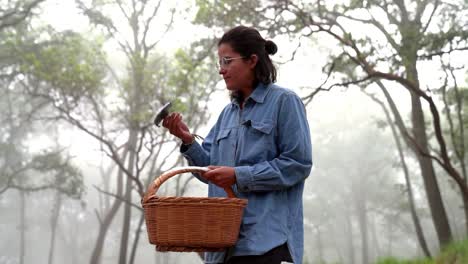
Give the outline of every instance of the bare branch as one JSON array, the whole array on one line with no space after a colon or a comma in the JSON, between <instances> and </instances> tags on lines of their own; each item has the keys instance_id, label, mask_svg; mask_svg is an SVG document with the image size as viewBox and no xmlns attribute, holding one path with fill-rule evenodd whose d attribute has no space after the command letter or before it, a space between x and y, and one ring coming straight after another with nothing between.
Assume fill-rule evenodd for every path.
<instances>
[{"instance_id":1,"label":"bare branch","mask_svg":"<svg viewBox=\"0 0 468 264\"><path fill-rule=\"evenodd\" d=\"M287 60L282 62L276 62L281 65L284 64L285 64L294 60L295 58L295 56L297 52L301 46L301 40L303 36L301 35L299 38L298 44L294 50L293 51L291 55L291 56L292 57Z\"/></svg>"},{"instance_id":2,"label":"bare branch","mask_svg":"<svg viewBox=\"0 0 468 264\"><path fill-rule=\"evenodd\" d=\"M8 12L5 13L0 16L0 31L8 27L13 26L19 23L28 17L31 13L32 9L39 5L40 3L46 1L44 0L35 0L33 1L25 4L24 6L20 7L20 1L17 2L16 7Z\"/></svg>"},{"instance_id":3,"label":"bare branch","mask_svg":"<svg viewBox=\"0 0 468 264\"><path fill-rule=\"evenodd\" d=\"M462 112L463 112L463 95L460 93L457 81L454 73L454 69L450 65L445 65L441 62L446 74L446 76L444 84L441 88L443 97L443 101L445 106L446 112L446 117L449 123L449 130L451 138L452 143L452 147L459 162L462 172L463 178L466 180L468 177L466 170L466 166L465 157L466 156L465 143L464 120ZM454 83L453 90L455 94L455 106L456 112L455 116L458 123L458 131L456 132L455 126L453 121L453 117L451 112L451 108L448 102L446 92L446 87L448 82L449 74Z\"/></svg>"},{"instance_id":4,"label":"bare branch","mask_svg":"<svg viewBox=\"0 0 468 264\"><path fill-rule=\"evenodd\" d=\"M162 0L159 0L157 4L154 8L152 13L144 23L144 28L143 32L142 41L144 43L146 43L146 37L150 27L150 25L152 21L156 16L158 12L162 2Z\"/></svg>"},{"instance_id":5,"label":"bare branch","mask_svg":"<svg viewBox=\"0 0 468 264\"><path fill-rule=\"evenodd\" d=\"M119 156L114 145L110 141L90 130L85 126L78 120L72 116L70 109L65 109L56 104L53 98L51 98L47 95L33 92L33 96L41 97L49 101L53 107L59 111L59 113L64 114L59 118L63 118L66 121L74 125L87 134L91 136L100 142L101 142L108 148L109 152L105 152L110 158L114 160L121 170L124 171L127 176L136 182L141 188L141 185L132 174L125 166ZM27 90L27 85L22 81L21 83Z\"/></svg>"},{"instance_id":6,"label":"bare branch","mask_svg":"<svg viewBox=\"0 0 468 264\"><path fill-rule=\"evenodd\" d=\"M376 5L379 7L383 10L387 17L390 22L391 23L397 25L401 24L400 23L397 18L392 15L389 9L389 3L385 0L384 2L383 0L383 5Z\"/></svg>"},{"instance_id":7,"label":"bare branch","mask_svg":"<svg viewBox=\"0 0 468 264\"><path fill-rule=\"evenodd\" d=\"M440 89L442 92L442 100L444 104L445 108L446 118L448 122L449 126L449 131L452 143L452 146L455 152L457 157L460 157L461 154L458 149L456 145L456 139L454 125L451 111L450 106L448 102L447 95L447 91L448 79L449 77L447 72L448 70L448 66L445 66L442 61L442 64L445 71L445 78L444 83Z\"/></svg>"},{"instance_id":8,"label":"bare branch","mask_svg":"<svg viewBox=\"0 0 468 264\"><path fill-rule=\"evenodd\" d=\"M94 211L100 225L102 225L102 220L97 209L94 210Z\"/></svg>"},{"instance_id":9,"label":"bare branch","mask_svg":"<svg viewBox=\"0 0 468 264\"><path fill-rule=\"evenodd\" d=\"M422 31L422 33L425 33L427 30L438 7L440 3L440 1L439 0L435 0L434 5L434 7L428 20Z\"/></svg>"},{"instance_id":10,"label":"bare branch","mask_svg":"<svg viewBox=\"0 0 468 264\"><path fill-rule=\"evenodd\" d=\"M171 11L171 17L169 22L166 26L166 28L165 30L159 39L146 47L145 48L146 51L153 49L164 37L169 31L172 26L173 22L174 22L175 12L177 10L173 9Z\"/></svg>"},{"instance_id":11,"label":"bare branch","mask_svg":"<svg viewBox=\"0 0 468 264\"><path fill-rule=\"evenodd\" d=\"M409 17L408 12L405 5L404 0L394 0L394 2L400 10L402 15L401 14L402 21L401 21L403 24L409 22Z\"/></svg>"},{"instance_id":12,"label":"bare branch","mask_svg":"<svg viewBox=\"0 0 468 264\"><path fill-rule=\"evenodd\" d=\"M121 12L126 18L129 23L132 24L131 18L129 14L127 14L127 11L126 13L124 6L123 8L123 4L121 0L116 0L118 6Z\"/></svg>"},{"instance_id":13,"label":"bare branch","mask_svg":"<svg viewBox=\"0 0 468 264\"><path fill-rule=\"evenodd\" d=\"M425 59L429 60L436 56L441 56L445 54L449 54L455 51L464 51L468 50L468 46L464 47L462 47L456 48L450 47L450 49L445 51L443 50L427 54L420 55L417 57L421 59Z\"/></svg>"},{"instance_id":14,"label":"bare branch","mask_svg":"<svg viewBox=\"0 0 468 264\"><path fill-rule=\"evenodd\" d=\"M310 94L309 95L302 98L300 99L305 100L304 104L307 106L313 99L315 95L319 93L321 91L329 91L335 87L347 87L351 85L356 85L368 81L373 77L367 76L366 77L362 79L349 81L340 83L335 83L330 86L327 88L322 88L321 86L317 88Z\"/></svg>"},{"instance_id":15,"label":"bare branch","mask_svg":"<svg viewBox=\"0 0 468 264\"><path fill-rule=\"evenodd\" d=\"M139 210L139 211L143 211L143 208L142 210L141 206L135 204L127 200L123 197L119 195L114 194L101 189L98 186L94 185L92 186L98 191L102 193L110 196L116 198L116 199L124 202Z\"/></svg>"}]
</instances>

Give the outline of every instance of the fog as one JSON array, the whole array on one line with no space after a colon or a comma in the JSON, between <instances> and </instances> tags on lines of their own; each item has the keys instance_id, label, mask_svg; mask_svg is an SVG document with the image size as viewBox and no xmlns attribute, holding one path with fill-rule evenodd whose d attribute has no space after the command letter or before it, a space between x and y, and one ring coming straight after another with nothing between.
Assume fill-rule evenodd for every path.
<instances>
[{"instance_id":1,"label":"fog","mask_svg":"<svg viewBox=\"0 0 468 264\"><path fill-rule=\"evenodd\" d=\"M219 38L228 26L239 21L210 17L214 23L195 22L199 8L196 1L163 1L146 39L141 29L135 34L125 23L121 10L132 11L130 0L120 6L99 1L45 1L32 5L32 12L9 27L7 12L32 1L2 1L0 32L0 73L2 133L0 147L0 263L203 263L196 253L158 253L148 240L140 200L152 180L168 169L188 165L178 150L180 142L164 129L151 124L156 109L169 100L176 100L176 110L181 111L192 130L204 138L230 99L217 70L216 50L206 39ZM429 251L433 257L440 251L444 235L434 226L435 216L428 201L428 188L421 171L421 156L397 127L398 121L377 81L336 85L330 84L357 80L364 71L343 62L329 80L330 58L344 51L354 54L327 34L308 35L264 28L259 25L262 35L277 42L280 51L273 57L279 73L278 84L292 90L302 97L306 107L313 147L313 169L306 182L303 198L305 231L304 263L375 263L381 258L390 256L407 259L426 256L420 244L412 212L416 214ZM417 65L421 90L431 96L440 114L441 133L447 144L449 161L460 174L466 176L466 155L457 160L457 147L468 139L459 127L467 127L465 103L467 82L465 65L468 58L466 50L461 49L438 60L424 60ZM436 182L448 220L450 239L454 241L466 239L467 230L463 189L448 171L440 144L431 105L421 96L422 109ZM413 134L415 105L409 92L399 81L383 79L383 84L413 139L418 140L418 134ZM187 173L167 181L157 193L162 196L205 197L208 187ZM392 56L388 45L379 50L381 37L374 37L372 56ZM375 65L395 72L397 76L406 76L401 68L394 68L392 62L377 59ZM137 7L148 6L140 15L149 17L157 2L135 1ZM371 35L365 26L353 29L356 37ZM142 64L133 56L146 48L150 51ZM231 6L232 13L239 7L231 1L220 1L219 5ZM450 120L450 108L454 114L461 108L459 119ZM255 19L250 17L243 22L257 26ZM318 87L323 89L309 101L310 95ZM136 72L143 67L141 80ZM94 25L89 14L94 10ZM461 96L452 92L459 88ZM139 124L139 131L131 124Z\"/></svg>"}]
</instances>

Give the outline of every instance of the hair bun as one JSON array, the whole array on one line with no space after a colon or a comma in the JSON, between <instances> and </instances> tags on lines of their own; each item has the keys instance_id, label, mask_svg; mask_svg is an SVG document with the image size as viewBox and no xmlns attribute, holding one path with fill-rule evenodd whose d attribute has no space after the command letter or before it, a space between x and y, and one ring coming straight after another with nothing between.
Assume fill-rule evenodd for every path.
<instances>
[{"instance_id":1,"label":"hair bun","mask_svg":"<svg viewBox=\"0 0 468 264\"><path fill-rule=\"evenodd\" d=\"M270 40L266 40L265 44L265 48L266 52L270 55L274 55L277 51L278 50L277 46L274 42Z\"/></svg>"}]
</instances>

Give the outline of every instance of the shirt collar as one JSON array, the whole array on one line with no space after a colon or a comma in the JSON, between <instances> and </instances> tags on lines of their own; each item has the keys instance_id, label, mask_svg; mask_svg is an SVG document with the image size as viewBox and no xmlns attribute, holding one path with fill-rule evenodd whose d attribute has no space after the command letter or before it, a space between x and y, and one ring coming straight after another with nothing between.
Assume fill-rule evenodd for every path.
<instances>
[{"instance_id":1,"label":"shirt collar","mask_svg":"<svg viewBox=\"0 0 468 264\"><path fill-rule=\"evenodd\" d=\"M270 88L271 84L266 85L260 82L251 94L247 99L250 98L257 103L263 103L268 92ZM239 104L235 101L237 100L232 100L231 103L237 105Z\"/></svg>"},{"instance_id":2,"label":"shirt collar","mask_svg":"<svg viewBox=\"0 0 468 264\"><path fill-rule=\"evenodd\" d=\"M259 83L256 88L252 93L250 96L251 99L258 103L263 103L268 92L270 87L270 85L266 85L262 83Z\"/></svg>"}]
</instances>

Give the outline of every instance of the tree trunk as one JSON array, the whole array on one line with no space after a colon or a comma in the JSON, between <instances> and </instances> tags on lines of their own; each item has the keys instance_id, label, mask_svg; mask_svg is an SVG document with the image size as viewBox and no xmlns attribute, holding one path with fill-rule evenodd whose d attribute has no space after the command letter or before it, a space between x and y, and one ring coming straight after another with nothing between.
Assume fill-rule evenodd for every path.
<instances>
[{"instance_id":1,"label":"tree trunk","mask_svg":"<svg viewBox=\"0 0 468 264\"><path fill-rule=\"evenodd\" d=\"M362 253L362 262L360 263L366 264L370 263L369 262L368 241L368 229L367 231L368 222L366 208L366 203L365 199L360 198L356 201L357 203L357 210L359 226L361 235Z\"/></svg>"},{"instance_id":2,"label":"tree trunk","mask_svg":"<svg viewBox=\"0 0 468 264\"><path fill-rule=\"evenodd\" d=\"M116 214L122 203L122 201L116 198L113 202L112 206L105 216L103 220L99 220L99 230L95 245L91 257L90 264L99 264L100 262L104 244L106 235L109 228ZM121 197L123 190L122 192L123 186L123 176L124 172L119 168L117 178L117 186L116 195ZM122 161L125 161L128 152L127 148L122 155Z\"/></svg>"},{"instance_id":3,"label":"tree trunk","mask_svg":"<svg viewBox=\"0 0 468 264\"><path fill-rule=\"evenodd\" d=\"M387 230L388 240L387 251L386 255L391 256L393 255L393 235L392 237L393 231L393 225L394 221L391 221L394 219L390 219L387 223L388 223L388 232Z\"/></svg>"},{"instance_id":4,"label":"tree trunk","mask_svg":"<svg viewBox=\"0 0 468 264\"><path fill-rule=\"evenodd\" d=\"M127 201L124 205L124 214L123 219L121 240L120 243L119 264L127 264L127 256L129 235L131 218L132 186L132 180L130 177L126 177L126 183L124 196L124 200ZM129 142L127 147L129 150L129 156L127 169L132 174L134 170L134 165L136 158L136 148L138 137L138 132L134 130L130 130Z\"/></svg>"},{"instance_id":5,"label":"tree trunk","mask_svg":"<svg viewBox=\"0 0 468 264\"><path fill-rule=\"evenodd\" d=\"M327 221L327 229L328 227L330 231L331 229L330 236L331 242L333 243L333 247L335 248L337 256L338 256L338 263L344 263L344 260L343 255L340 249L340 246L337 240L339 240L339 236L338 236L335 231L337 230L333 227L333 224L329 221Z\"/></svg>"},{"instance_id":6,"label":"tree trunk","mask_svg":"<svg viewBox=\"0 0 468 264\"><path fill-rule=\"evenodd\" d=\"M374 99L381 106L386 117L388 123L392 132L393 137L395 141L405 178L405 183L408 195L408 202L410 206L410 211L411 215L414 225L417 238L420 246L426 256L430 258L431 256L429 249L426 242L422 228L420 223L419 218L416 212L416 208L408 169L404 155L402 144L401 142L395 126L395 122L399 126L403 126L403 123L401 121L393 122L389 112L386 107L383 103L379 101ZM382 83L379 80L377 83L381 89L384 94L392 112L396 120L402 120L401 116L391 96L386 89ZM400 131L407 130L403 127L399 127Z\"/></svg>"},{"instance_id":7,"label":"tree trunk","mask_svg":"<svg viewBox=\"0 0 468 264\"><path fill-rule=\"evenodd\" d=\"M355 262L354 246L353 237L353 233L352 222L351 217L349 213L346 213L345 218L346 235L348 252L349 263L352 264L356 263ZM345 205L347 205L347 202L349 201L345 201Z\"/></svg>"},{"instance_id":8,"label":"tree trunk","mask_svg":"<svg viewBox=\"0 0 468 264\"><path fill-rule=\"evenodd\" d=\"M317 233L316 234L316 239L318 255L318 263L322 263L324 258L323 257L323 245L321 235L320 229L318 228L316 228Z\"/></svg>"},{"instance_id":9,"label":"tree trunk","mask_svg":"<svg viewBox=\"0 0 468 264\"><path fill-rule=\"evenodd\" d=\"M465 236L468 236L468 200L462 193L463 204L465 216Z\"/></svg>"},{"instance_id":10,"label":"tree trunk","mask_svg":"<svg viewBox=\"0 0 468 264\"><path fill-rule=\"evenodd\" d=\"M26 206L25 201L25 195L24 191L19 190L20 198L20 245L19 260L19 264L24 264L26 243L25 238L26 223L25 214L26 214L25 209Z\"/></svg>"},{"instance_id":11,"label":"tree trunk","mask_svg":"<svg viewBox=\"0 0 468 264\"><path fill-rule=\"evenodd\" d=\"M431 213L440 245L443 246L447 245L452 241L452 236L445 208L442 199L438 183L436 178L432 160L428 157L422 156L418 149L413 148L417 156L421 171ZM423 112L419 96L412 94L411 93L412 111L413 135L418 146L423 152L430 153L429 150Z\"/></svg>"},{"instance_id":12,"label":"tree trunk","mask_svg":"<svg viewBox=\"0 0 468 264\"><path fill-rule=\"evenodd\" d=\"M94 249L93 250L91 257L90 264L98 264L101 262L101 258L105 240L106 235L115 216L122 202L120 200L116 199L115 199L112 207L106 215L104 219L99 225L99 230ZM123 174L120 171L119 174Z\"/></svg>"},{"instance_id":13,"label":"tree trunk","mask_svg":"<svg viewBox=\"0 0 468 264\"><path fill-rule=\"evenodd\" d=\"M144 222L144 214L142 213L135 232L135 236L131 252L130 258L128 263L131 264L133 264L135 259L136 253L138 246L139 240L141 233L141 228Z\"/></svg>"},{"instance_id":14,"label":"tree trunk","mask_svg":"<svg viewBox=\"0 0 468 264\"><path fill-rule=\"evenodd\" d=\"M371 219L371 223L370 227L372 235L373 246L374 250L374 254L372 256L372 260L376 259L382 255L378 237L376 228L375 217L372 217Z\"/></svg>"},{"instance_id":15,"label":"tree trunk","mask_svg":"<svg viewBox=\"0 0 468 264\"><path fill-rule=\"evenodd\" d=\"M413 193L411 181L409 175L408 169L403 155L401 144L396 136L395 137L396 142L397 140L398 150L403 169L404 170L405 182L408 195L408 200L410 207L411 216L414 224L417 237L420 246L426 256L430 258L431 256L429 249L427 245L421 225L416 210Z\"/></svg>"},{"instance_id":16,"label":"tree trunk","mask_svg":"<svg viewBox=\"0 0 468 264\"><path fill-rule=\"evenodd\" d=\"M54 206L52 210L51 221L50 220L51 234L50 245L49 249L48 262L49 264L53 264L54 251L56 235L58 219L59 219L60 211L62 203L62 197L59 191L56 191Z\"/></svg>"},{"instance_id":17,"label":"tree trunk","mask_svg":"<svg viewBox=\"0 0 468 264\"><path fill-rule=\"evenodd\" d=\"M422 153L431 153L429 150L429 144L426 131L427 131L425 120L420 98L422 98L414 91L410 89L411 101L411 110L412 134L414 141L410 146L417 157L422 175L429 206L439 242L440 246L444 246L451 242L452 238L450 227L436 177L431 157L423 156ZM418 75L417 64L418 58L417 54L419 48L417 39L422 29L420 24L414 21L413 22L406 12L402 17L402 23L405 23L405 30L400 31L402 34L400 54L403 58L406 75L406 79L414 85L416 89L420 89L420 84Z\"/></svg>"}]
</instances>

